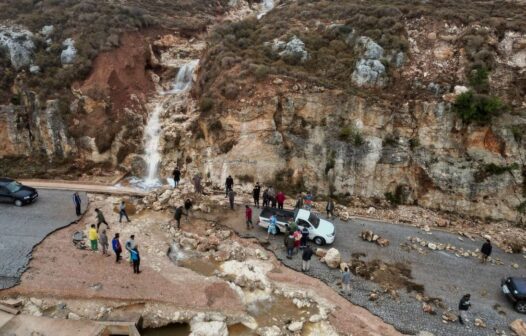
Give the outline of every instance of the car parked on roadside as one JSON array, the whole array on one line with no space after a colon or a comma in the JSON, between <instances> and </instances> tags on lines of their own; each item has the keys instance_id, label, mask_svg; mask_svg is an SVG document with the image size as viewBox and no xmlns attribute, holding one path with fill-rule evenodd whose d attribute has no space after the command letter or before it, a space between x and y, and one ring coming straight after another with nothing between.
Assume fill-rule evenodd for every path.
<instances>
[{"instance_id":1,"label":"car parked on roadside","mask_svg":"<svg viewBox=\"0 0 526 336\"><path fill-rule=\"evenodd\" d=\"M7 203L13 203L17 206L21 206L32 203L38 198L38 194L37 190L31 187L25 186L15 180L7 178L0 178L0 202Z\"/></svg>"},{"instance_id":2,"label":"car parked on roadside","mask_svg":"<svg viewBox=\"0 0 526 336\"><path fill-rule=\"evenodd\" d=\"M335 237L335 228L332 223L319 217L314 213L308 210L302 209L289 210L266 207L264 207L259 216L258 225L267 229L272 215L276 216L277 231L286 233L289 222L294 222L301 228L306 227L309 231L309 239L318 245L333 244Z\"/></svg>"},{"instance_id":3,"label":"car parked on roadside","mask_svg":"<svg viewBox=\"0 0 526 336\"><path fill-rule=\"evenodd\" d=\"M526 278L518 277L509 277L502 280L502 291L513 303L516 311L520 313L526 314Z\"/></svg>"}]
</instances>

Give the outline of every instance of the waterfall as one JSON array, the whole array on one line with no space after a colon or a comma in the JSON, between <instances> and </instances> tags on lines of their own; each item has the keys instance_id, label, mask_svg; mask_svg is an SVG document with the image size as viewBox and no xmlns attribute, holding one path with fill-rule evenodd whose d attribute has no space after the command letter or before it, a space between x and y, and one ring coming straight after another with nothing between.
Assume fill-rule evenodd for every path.
<instances>
[{"instance_id":1,"label":"waterfall","mask_svg":"<svg viewBox=\"0 0 526 336\"><path fill-rule=\"evenodd\" d=\"M161 122L160 118L161 114L165 109L165 106L172 97L185 93L190 89L192 82L194 69L198 64L199 60L193 60L180 67L175 80L172 86L171 90L161 92L162 99L156 102L147 123L144 134L144 145L145 153L144 158L147 165L147 174L144 181L145 187L154 187L160 184L158 173L159 164L161 160L161 155L159 147L161 134Z\"/></svg>"},{"instance_id":2,"label":"waterfall","mask_svg":"<svg viewBox=\"0 0 526 336\"><path fill-rule=\"evenodd\" d=\"M274 8L274 0L263 0L262 3L262 7L260 12L257 16L258 19L260 19L270 11Z\"/></svg>"}]
</instances>

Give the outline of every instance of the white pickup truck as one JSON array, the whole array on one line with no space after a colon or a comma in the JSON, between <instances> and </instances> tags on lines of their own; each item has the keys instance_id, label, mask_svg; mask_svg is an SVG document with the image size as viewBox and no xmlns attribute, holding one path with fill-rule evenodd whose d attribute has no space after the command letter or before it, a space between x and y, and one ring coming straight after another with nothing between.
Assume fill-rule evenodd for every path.
<instances>
[{"instance_id":1,"label":"white pickup truck","mask_svg":"<svg viewBox=\"0 0 526 336\"><path fill-rule=\"evenodd\" d=\"M261 211L258 222L258 225L264 228L268 228L271 216L275 214L278 232L286 232L289 220L295 222L300 228L307 227L309 230L309 239L314 241L316 245L332 244L335 238L335 230L334 225L330 222L320 218L315 214L306 209L285 210L274 208L266 207Z\"/></svg>"}]
</instances>

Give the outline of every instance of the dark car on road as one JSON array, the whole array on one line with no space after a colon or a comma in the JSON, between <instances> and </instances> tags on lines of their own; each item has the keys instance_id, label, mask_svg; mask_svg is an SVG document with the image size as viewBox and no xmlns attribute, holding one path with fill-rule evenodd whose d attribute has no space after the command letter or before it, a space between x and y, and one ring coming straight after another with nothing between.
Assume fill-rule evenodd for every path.
<instances>
[{"instance_id":1,"label":"dark car on road","mask_svg":"<svg viewBox=\"0 0 526 336\"><path fill-rule=\"evenodd\" d=\"M509 277L502 280L502 290L505 295L514 303L515 310L521 313L526 314L526 278L518 277Z\"/></svg>"},{"instance_id":2,"label":"dark car on road","mask_svg":"<svg viewBox=\"0 0 526 336\"><path fill-rule=\"evenodd\" d=\"M15 180L7 178L0 178L0 202L9 203L14 203L16 206L20 206L34 202L38 197L38 193L35 189L21 184Z\"/></svg>"}]
</instances>

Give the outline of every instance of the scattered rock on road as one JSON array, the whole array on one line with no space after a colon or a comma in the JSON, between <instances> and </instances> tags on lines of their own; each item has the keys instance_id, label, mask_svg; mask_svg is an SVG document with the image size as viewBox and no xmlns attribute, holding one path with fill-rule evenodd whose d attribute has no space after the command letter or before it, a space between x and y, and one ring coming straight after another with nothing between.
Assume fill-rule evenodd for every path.
<instances>
[{"instance_id":1,"label":"scattered rock on road","mask_svg":"<svg viewBox=\"0 0 526 336\"><path fill-rule=\"evenodd\" d=\"M338 268L340 265L341 261L341 257L340 253L337 249L333 248L332 248L328 250L326 254L320 261L326 263L328 267L333 268Z\"/></svg>"},{"instance_id":2,"label":"scattered rock on road","mask_svg":"<svg viewBox=\"0 0 526 336\"><path fill-rule=\"evenodd\" d=\"M510 326L511 330L517 334L517 336L526 336L526 324L522 319L518 319L514 321L510 324Z\"/></svg>"},{"instance_id":3,"label":"scattered rock on road","mask_svg":"<svg viewBox=\"0 0 526 336\"><path fill-rule=\"evenodd\" d=\"M476 318L474 321L474 325L477 327L482 328L486 328L486 323L484 322L485 321L479 318Z\"/></svg>"},{"instance_id":4,"label":"scattered rock on road","mask_svg":"<svg viewBox=\"0 0 526 336\"><path fill-rule=\"evenodd\" d=\"M389 245L389 240L379 236L373 232L369 230L365 231L361 231L360 237L363 239L362 240L375 243L381 247L385 247Z\"/></svg>"},{"instance_id":5,"label":"scattered rock on road","mask_svg":"<svg viewBox=\"0 0 526 336\"><path fill-rule=\"evenodd\" d=\"M316 256L323 258L327 254L327 250L322 248L317 248L315 252Z\"/></svg>"}]
</instances>

